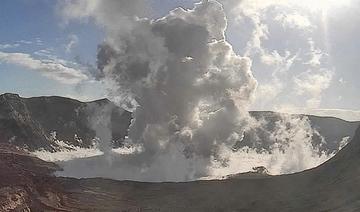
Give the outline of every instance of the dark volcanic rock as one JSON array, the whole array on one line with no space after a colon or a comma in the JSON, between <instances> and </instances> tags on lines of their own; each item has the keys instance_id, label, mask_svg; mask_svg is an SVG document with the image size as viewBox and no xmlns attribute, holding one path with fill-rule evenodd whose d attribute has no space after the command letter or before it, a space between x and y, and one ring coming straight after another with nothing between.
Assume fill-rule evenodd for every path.
<instances>
[{"instance_id":1,"label":"dark volcanic rock","mask_svg":"<svg viewBox=\"0 0 360 212\"><path fill-rule=\"evenodd\" d=\"M57 145L50 133L56 131L57 139L65 141L72 145L76 146L87 147L91 145L96 133L91 127L89 118L96 108L100 108L106 105L112 105L111 117L112 127L112 135L113 139L117 145L121 144L126 134L131 118L131 114L117 107L107 99L84 103L76 100L60 97L44 97L22 98L15 94L5 94L0 96L0 138L2 141L9 142L21 147L25 147L31 150L44 149L52 151L56 150ZM82 142L79 142L81 138Z\"/></svg>"},{"instance_id":2,"label":"dark volcanic rock","mask_svg":"<svg viewBox=\"0 0 360 212\"><path fill-rule=\"evenodd\" d=\"M131 113L115 106L113 103L106 99L99 100L91 102L84 102L62 97L44 97L22 98L15 94L4 94L0 96L0 139L5 142L8 142L20 147L25 147L30 150L45 149L51 151L57 151L57 145L50 133L55 131L58 140L63 140L74 146L87 147L91 145L95 135L90 122L91 118L97 111L107 106L111 106L111 124L112 136L115 146L121 146L131 121ZM326 144L318 145L322 142L320 135L314 135L312 139L314 146L319 146L321 150L331 153L338 150L341 139L347 136L351 138L360 122L348 122L337 118L300 115L300 117L308 117L312 127L318 131L326 140ZM257 120L265 120L265 125L259 128L254 128L245 133L243 141L239 142L235 148L239 148L245 146L258 149L260 151L270 149L274 142L269 136L274 131L275 123L281 119L281 114L273 112L258 111L254 111L249 114Z\"/></svg>"},{"instance_id":3,"label":"dark volcanic rock","mask_svg":"<svg viewBox=\"0 0 360 212\"><path fill-rule=\"evenodd\" d=\"M30 155L15 147L8 144L0 143L0 211L70 211L63 207L62 205L66 198L52 173L61 169L57 165L43 161Z\"/></svg>"}]
</instances>

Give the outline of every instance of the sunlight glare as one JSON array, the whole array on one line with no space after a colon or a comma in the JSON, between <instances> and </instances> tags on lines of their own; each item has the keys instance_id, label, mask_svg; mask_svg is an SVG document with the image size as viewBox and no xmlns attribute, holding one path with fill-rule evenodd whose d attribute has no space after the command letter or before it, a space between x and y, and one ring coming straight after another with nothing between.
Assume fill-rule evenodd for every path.
<instances>
[{"instance_id":1,"label":"sunlight glare","mask_svg":"<svg viewBox=\"0 0 360 212\"><path fill-rule=\"evenodd\" d=\"M304 7L314 11L325 11L325 12L332 9L336 9L342 7L348 6L350 5L352 0L297 0L295 1L288 1L289 4L293 4L297 6Z\"/></svg>"}]
</instances>

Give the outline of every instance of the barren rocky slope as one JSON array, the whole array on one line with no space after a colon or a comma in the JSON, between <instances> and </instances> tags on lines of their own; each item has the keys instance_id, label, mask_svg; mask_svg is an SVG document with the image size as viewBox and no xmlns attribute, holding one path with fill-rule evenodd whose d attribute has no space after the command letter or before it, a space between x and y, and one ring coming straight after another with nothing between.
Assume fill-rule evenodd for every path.
<instances>
[{"instance_id":1,"label":"barren rocky slope","mask_svg":"<svg viewBox=\"0 0 360 212\"><path fill-rule=\"evenodd\" d=\"M86 103L75 100L62 97L44 97L22 98L15 94L4 94L0 96L0 139L4 142L11 143L17 146L26 148L30 150L45 149L51 151L56 151L58 145L55 143L51 133L56 131L57 139L65 141L74 146L87 147L91 145L96 133L92 128L89 118L90 114L102 107L109 105L111 106L111 115L112 137L117 143L121 143L127 133L128 124L130 124L131 114L117 107L108 100L104 99Z\"/></svg>"},{"instance_id":2,"label":"barren rocky slope","mask_svg":"<svg viewBox=\"0 0 360 212\"><path fill-rule=\"evenodd\" d=\"M107 99L104 99L91 102L82 102L72 99L61 97L44 97L22 98L15 94L4 94L0 96L0 139L4 142L9 143L32 150L44 149L50 151L56 151L59 149L51 134L52 132L56 132L56 139L65 141L74 146L89 147L96 135L91 126L91 117L100 109L110 105L111 107L111 129L115 147L121 145L124 138L131 120L131 113L123 110L117 107ZM325 138L326 143L321 146L322 150L329 152L333 152L338 150L341 140L348 135L351 138L360 122L350 122L335 118L300 115L302 117L308 117L312 127L318 131ZM282 119L283 114L273 112L261 111L254 111L249 114L257 120L265 120L266 123L260 128L255 128L246 133L244 139L237 147L248 146L252 148L269 150L269 147L273 144L268 137L270 133L274 132L275 123ZM312 139L315 145L321 143L321 137L315 135Z\"/></svg>"},{"instance_id":3,"label":"barren rocky slope","mask_svg":"<svg viewBox=\"0 0 360 212\"><path fill-rule=\"evenodd\" d=\"M58 184L55 177L51 175L55 171L60 169L58 166L52 163L45 162L28 154L14 146L2 143L0 145L0 211L66 211L62 205L65 200L65 196L62 194L62 190Z\"/></svg>"}]
</instances>

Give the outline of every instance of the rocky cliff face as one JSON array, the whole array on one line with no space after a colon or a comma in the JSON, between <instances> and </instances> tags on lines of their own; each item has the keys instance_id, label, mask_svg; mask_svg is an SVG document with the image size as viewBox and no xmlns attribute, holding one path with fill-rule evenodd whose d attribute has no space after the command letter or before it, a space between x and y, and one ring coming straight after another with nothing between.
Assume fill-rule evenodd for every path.
<instances>
[{"instance_id":1,"label":"rocky cliff face","mask_svg":"<svg viewBox=\"0 0 360 212\"><path fill-rule=\"evenodd\" d=\"M60 97L46 97L22 98L15 94L4 94L0 96L0 138L2 141L12 143L17 146L24 147L30 150L45 149L51 151L56 151L57 147L56 139L64 141L75 146L86 147L91 146L96 135L92 126L90 116L91 118L95 109L111 105L110 115L111 119L112 137L116 145L120 145L127 133L127 129L131 119L131 114L113 105L109 100L105 99L86 103L71 99Z\"/></svg>"},{"instance_id":2,"label":"rocky cliff face","mask_svg":"<svg viewBox=\"0 0 360 212\"><path fill-rule=\"evenodd\" d=\"M110 108L109 114L111 122L110 126L115 147L121 145L131 121L131 113L124 110L116 106L108 100L104 99L91 102L84 102L62 97L44 97L22 98L15 94L4 94L0 96L0 139L5 142L11 143L17 146L26 148L30 150L35 150L44 149L50 151L56 151L60 148L55 140L62 140L73 146L88 147L92 145L96 134L91 122L94 115L103 108ZM360 122L348 122L337 118L300 115L300 117L307 117L311 124L312 128L317 130L320 134L314 134L312 138L313 145L320 147L322 151L333 152L338 150L342 139L348 136L350 141ZM271 112L254 111L249 114L257 120L263 120L265 124L260 127L255 127L246 132L243 141L236 146L239 147L247 146L261 150L269 150L276 140L269 138L270 134L275 131L275 123L282 119L282 114ZM322 141L322 137L326 139L326 143L319 145Z\"/></svg>"},{"instance_id":3,"label":"rocky cliff face","mask_svg":"<svg viewBox=\"0 0 360 212\"><path fill-rule=\"evenodd\" d=\"M52 173L60 169L57 165L43 161L28 154L18 148L2 142L0 146L0 211L67 211L66 208L62 207L62 202L66 201L61 188Z\"/></svg>"}]
</instances>

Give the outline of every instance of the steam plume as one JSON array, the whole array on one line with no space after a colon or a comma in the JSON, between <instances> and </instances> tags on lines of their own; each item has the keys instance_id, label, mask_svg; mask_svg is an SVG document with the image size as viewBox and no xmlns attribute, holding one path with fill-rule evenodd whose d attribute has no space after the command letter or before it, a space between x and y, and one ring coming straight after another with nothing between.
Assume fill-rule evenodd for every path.
<instances>
[{"instance_id":1,"label":"steam plume","mask_svg":"<svg viewBox=\"0 0 360 212\"><path fill-rule=\"evenodd\" d=\"M256 82L250 70L251 62L249 58L241 57L235 54L231 46L225 39L226 19L221 5L214 1L204 1L197 4L193 10L175 9L168 15L158 20L134 19L130 30L126 32L109 29L108 38L99 48L98 57L98 66L102 73L104 80L111 84L111 93L121 100L121 104L132 110L134 118L129 130L129 143L143 146L143 151L138 156L143 160L137 160L139 166L149 166L165 153L179 151L188 159L194 161L199 160L210 164L212 159L222 159L218 153L220 144L230 148L240 139L247 121L247 108L256 87ZM205 175L203 168L198 170L194 165L194 175Z\"/></svg>"},{"instance_id":2,"label":"steam plume","mask_svg":"<svg viewBox=\"0 0 360 212\"><path fill-rule=\"evenodd\" d=\"M133 112L133 119L129 129L129 134L126 144L138 149L131 154L119 156L110 151L106 152L112 157L111 170L106 160L93 158L85 163L81 161L74 161L65 168L65 175L73 175L81 170L81 176L104 176L122 179L149 181L177 181L192 180L217 174L213 167L220 166L219 172L223 175L233 171L239 172L239 162L243 162L244 148L235 153L233 147L242 140L244 130L262 124L249 118L248 107L251 102L257 83L251 72L251 59L237 55L226 40L225 33L227 22L221 3L211 0L205 0L196 4L193 10L177 8L164 17L156 20L140 18L143 13L133 12L139 17L131 16L129 11L122 9L116 10L117 1L109 0L102 4L98 1L71 1L72 10L66 10L70 18L78 18L91 17L106 30L107 38L98 48L98 66L100 79L108 85L110 97L119 105ZM309 141L311 129L298 129L298 124L290 125L296 130L286 130L280 121L273 136L286 136L294 139L280 138L291 142L289 148L306 147L304 155L313 155L313 150ZM266 164L278 173L310 168L303 164L280 164L280 169L271 167L274 156L269 154ZM285 154L281 155L281 149L274 147L273 151L284 158L290 156ZM79 15L80 7L86 8L86 13ZM100 139L108 140L107 135L100 135ZM308 127L304 120L299 120L304 126ZM224 174L224 167L230 169ZM133 1L137 4L143 1ZM130 5L130 10L136 8ZM115 16L110 15L114 12Z\"/></svg>"}]
</instances>

